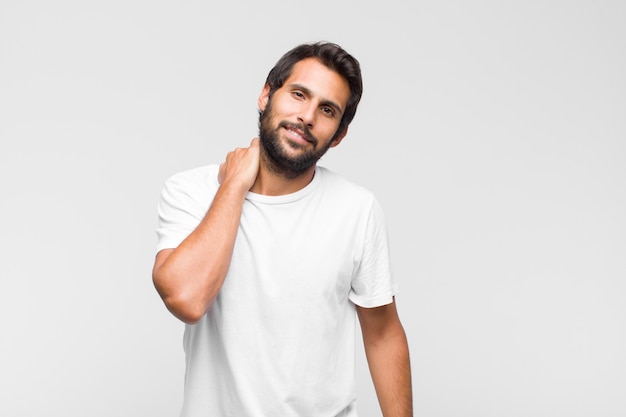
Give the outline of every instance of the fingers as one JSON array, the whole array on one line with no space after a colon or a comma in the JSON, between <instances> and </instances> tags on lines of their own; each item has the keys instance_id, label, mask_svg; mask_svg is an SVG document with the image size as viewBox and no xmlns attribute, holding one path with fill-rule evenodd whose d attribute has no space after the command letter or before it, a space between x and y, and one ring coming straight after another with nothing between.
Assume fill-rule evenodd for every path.
<instances>
[{"instance_id":1,"label":"fingers","mask_svg":"<svg viewBox=\"0 0 626 417\"><path fill-rule=\"evenodd\" d=\"M224 162L220 164L218 176L218 182L221 184L230 179L237 180L238 183L242 183L249 188L253 185L258 173L259 165L259 138L255 138L250 142L250 146L246 148L237 148L227 154Z\"/></svg>"},{"instance_id":2,"label":"fingers","mask_svg":"<svg viewBox=\"0 0 626 417\"><path fill-rule=\"evenodd\" d=\"M222 163L219 165L218 178L218 183L221 184L223 180L224 174L223 169L224 171L224 163Z\"/></svg>"}]
</instances>

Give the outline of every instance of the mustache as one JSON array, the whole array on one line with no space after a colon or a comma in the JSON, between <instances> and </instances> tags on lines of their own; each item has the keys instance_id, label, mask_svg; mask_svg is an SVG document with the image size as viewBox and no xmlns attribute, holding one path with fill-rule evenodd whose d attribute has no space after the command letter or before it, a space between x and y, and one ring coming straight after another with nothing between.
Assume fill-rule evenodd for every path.
<instances>
[{"instance_id":1,"label":"mustache","mask_svg":"<svg viewBox=\"0 0 626 417\"><path fill-rule=\"evenodd\" d=\"M283 121L279 123L279 127L301 131L304 135L305 139L310 142L314 145L317 145L318 140L310 131L307 126L299 123L291 123Z\"/></svg>"}]
</instances>

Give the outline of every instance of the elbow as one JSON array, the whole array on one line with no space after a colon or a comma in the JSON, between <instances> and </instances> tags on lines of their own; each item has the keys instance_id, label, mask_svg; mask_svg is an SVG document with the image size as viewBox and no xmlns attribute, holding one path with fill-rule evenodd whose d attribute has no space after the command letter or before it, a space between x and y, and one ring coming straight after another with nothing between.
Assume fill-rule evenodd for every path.
<instances>
[{"instance_id":1,"label":"elbow","mask_svg":"<svg viewBox=\"0 0 626 417\"><path fill-rule=\"evenodd\" d=\"M163 271L153 272L153 282L155 287L166 307L175 317L187 324L195 324L201 319L212 304L206 302L198 297L199 291L189 288L183 288L179 286L167 285L169 281L162 275Z\"/></svg>"},{"instance_id":2,"label":"elbow","mask_svg":"<svg viewBox=\"0 0 626 417\"><path fill-rule=\"evenodd\" d=\"M196 301L191 300L187 297L179 297L171 296L163 298L164 303L168 310L178 319L187 324L196 324L203 317L207 310L205 307Z\"/></svg>"}]
</instances>

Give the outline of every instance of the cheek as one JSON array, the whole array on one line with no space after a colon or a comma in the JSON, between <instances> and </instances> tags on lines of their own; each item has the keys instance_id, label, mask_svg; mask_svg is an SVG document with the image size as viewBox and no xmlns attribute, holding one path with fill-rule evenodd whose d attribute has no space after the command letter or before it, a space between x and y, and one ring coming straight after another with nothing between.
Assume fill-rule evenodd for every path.
<instances>
[{"instance_id":1,"label":"cheek","mask_svg":"<svg viewBox=\"0 0 626 417\"><path fill-rule=\"evenodd\" d=\"M276 116L289 116L293 114L297 113L298 109L296 104L292 101L289 100L289 98L282 95L275 94L273 98L271 103L271 107L272 113Z\"/></svg>"},{"instance_id":2,"label":"cheek","mask_svg":"<svg viewBox=\"0 0 626 417\"><path fill-rule=\"evenodd\" d=\"M327 122L318 124L319 131L319 135L322 136L330 141L333 138L336 133L338 128L339 128L339 123L337 123L333 121L329 121Z\"/></svg>"}]
</instances>

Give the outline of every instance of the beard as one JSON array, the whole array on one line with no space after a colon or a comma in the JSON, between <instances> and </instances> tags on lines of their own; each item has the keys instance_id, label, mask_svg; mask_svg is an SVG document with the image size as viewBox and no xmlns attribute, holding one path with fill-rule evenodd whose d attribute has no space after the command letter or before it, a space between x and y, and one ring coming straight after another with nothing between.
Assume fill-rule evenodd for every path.
<instances>
[{"instance_id":1,"label":"beard","mask_svg":"<svg viewBox=\"0 0 626 417\"><path fill-rule=\"evenodd\" d=\"M265 111L260 113L259 120L259 135L261 146L262 154L269 170L288 178L295 178L302 174L317 163L318 160L325 154L332 144L332 140L326 145L318 149L317 146L319 142L317 138L311 134L307 126L300 123L290 123L285 121L279 122L274 128L272 125L272 116L271 97L267 104ZM281 131L290 127L298 130L304 133L305 138L313 148L309 149L304 145L298 144L293 142L285 143L281 142L280 137ZM298 151L296 153L289 151Z\"/></svg>"}]
</instances>

